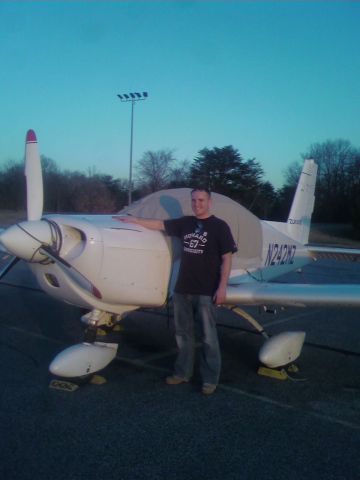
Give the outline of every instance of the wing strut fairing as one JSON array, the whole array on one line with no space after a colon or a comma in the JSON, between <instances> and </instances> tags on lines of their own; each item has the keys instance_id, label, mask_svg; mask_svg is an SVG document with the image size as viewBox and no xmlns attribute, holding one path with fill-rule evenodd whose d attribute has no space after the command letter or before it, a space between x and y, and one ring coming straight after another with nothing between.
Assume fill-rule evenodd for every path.
<instances>
[{"instance_id":1,"label":"wing strut fairing","mask_svg":"<svg viewBox=\"0 0 360 480\"><path fill-rule=\"evenodd\" d=\"M269 335L264 329L251 315L235 305L227 305L226 307L250 323L265 339L265 341L259 352L259 359L261 363L270 369L274 369L288 365L293 363L300 355L305 338L305 332L300 331L282 332L281 334L270 337ZM259 373L263 370L259 369Z\"/></svg>"}]
</instances>

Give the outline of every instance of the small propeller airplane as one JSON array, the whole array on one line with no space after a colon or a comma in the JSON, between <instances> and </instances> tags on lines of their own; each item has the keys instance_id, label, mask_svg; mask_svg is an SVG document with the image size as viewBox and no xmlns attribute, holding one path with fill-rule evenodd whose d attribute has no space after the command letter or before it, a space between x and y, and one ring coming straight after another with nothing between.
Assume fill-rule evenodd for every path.
<instances>
[{"instance_id":1,"label":"small propeller airplane","mask_svg":"<svg viewBox=\"0 0 360 480\"><path fill-rule=\"evenodd\" d=\"M115 358L118 346L116 342L100 341L96 333L99 328L105 327L109 329L117 325L126 314L137 309L163 307L171 296L179 266L180 244L160 232L147 229L135 224L117 221L120 215L127 215L163 219L191 215L190 188L173 189L157 192L127 207L117 215L43 215L43 186L40 156L35 131L29 130L26 137L25 168L27 191L27 220L13 225L0 233L0 245L9 255L9 260L0 274L1 279L20 259L26 262L43 290L51 296L89 311L81 317L87 328L87 336L84 342L71 346L57 355L49 367L52 374L64 378L82 378L100 371ZM262 221L239 204L220 194L212 193L212 213L229 223L239 251L234 254L225 305L244 317L266 338L259 352L259 360L265 367L276 368L290 364L300 355L305 336L305 332L284 332L270 338L255 319L242 310L239 306L360 306L360 284L301 284L277 283L276 279L286 273L297 270L314 260L314 256L321 250L308 246L311 217L313 211L317 166L313 160L305 160L287 222Z\"/></svg>"}]
</instances>

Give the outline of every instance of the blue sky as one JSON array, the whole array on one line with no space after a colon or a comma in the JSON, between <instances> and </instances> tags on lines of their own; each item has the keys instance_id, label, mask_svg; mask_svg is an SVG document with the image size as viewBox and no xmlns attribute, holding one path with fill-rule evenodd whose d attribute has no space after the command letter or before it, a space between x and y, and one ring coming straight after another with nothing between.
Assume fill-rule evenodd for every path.
<instances>
[{"instance_id":1,"label":"blue sky","mask_svg":"<svg viewBox=\"0 0 360 480\"><path fill-rule=\"evenodd\" d=\"M265 170L265 178L276 187L282 186L284 169L306 152L312 143L343 137L360 149L360 27L360 3L347 1L313 2L281 1L276 2L204 1L63 2L1 1L0 6L0 166L9 160L23 160L25 132L30 128L37 132L41 153L55 160L60 168L86 172L90 169L128 179L131 105L119 101L116 94L137 91L149 91L148 100L135 104L134 148L134 165L146 150L173 149L176 159L192 161L200 149L233 145L245 159L256 158Z\"/></svg>"}]
</instances>

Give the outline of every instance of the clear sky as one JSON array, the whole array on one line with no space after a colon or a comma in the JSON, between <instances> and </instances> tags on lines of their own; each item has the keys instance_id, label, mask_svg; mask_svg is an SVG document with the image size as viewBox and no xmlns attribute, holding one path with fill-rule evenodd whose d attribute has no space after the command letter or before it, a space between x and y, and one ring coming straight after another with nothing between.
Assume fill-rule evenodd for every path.
<instances>
[{"instance_id":1,"label":"clear sky","mask_svg":"<svg viewBox=\"0 0 360 480\"><path fill-rule=\"evenodd\" d=\"M41 153L55 160L60 168L87 172L89 167L116 177L128 178L131 104L120 102L116 95L120 93L148 91L149 99L135 104L134 146L133 164L148 150L172 149L179 160L192 160L200 149L232 145L239 150L245 160L255 157L263 167L266 179L276 187L282 186L284 169L292 162L300 159L312 143L341 138L349 140L356 148L360 146L360 3L347 1L265 1L154 1L110 2L0 1L0 165L9 160L23 160L25 132L30 128L37 132Z\"/></svg>"}]
</instances>

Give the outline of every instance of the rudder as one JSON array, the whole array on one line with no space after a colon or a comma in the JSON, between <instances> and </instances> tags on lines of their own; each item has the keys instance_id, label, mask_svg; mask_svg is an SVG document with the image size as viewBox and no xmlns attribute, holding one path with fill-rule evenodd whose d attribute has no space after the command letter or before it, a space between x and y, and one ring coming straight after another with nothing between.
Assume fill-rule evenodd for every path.
<instances>
[{"instance_id":1,"label":"rudder","mask_svg":"<svg viewBox=\"0 0 360 480\"><path fill-rule=\"evenodd\" d=\"M287 222L287 229L288 235L295 240L303 244L308 243L310 230L311 218L313 212L315 197L316 176L318 167L314 160L305 160L292 204Z\"/></svg>"}]
</instances>

